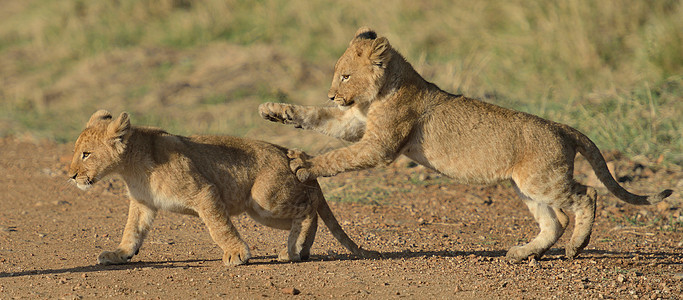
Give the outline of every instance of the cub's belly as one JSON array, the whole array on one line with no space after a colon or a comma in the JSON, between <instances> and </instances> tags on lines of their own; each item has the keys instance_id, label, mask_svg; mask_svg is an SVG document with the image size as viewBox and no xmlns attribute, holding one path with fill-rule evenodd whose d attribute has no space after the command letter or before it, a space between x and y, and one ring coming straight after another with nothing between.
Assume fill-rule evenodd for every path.
<instances>
[{"instance_id":1,"label":"cub's belly","mask_svg":"<svg viewBox=\"0 0 683 300\"><path fill-rule=\"evenodd\" d=\"M164 210L176 213L198 216L196 211L192 207L188 206L186 201L180 197L168 195L158 192L154 192L147 188L137 188L129 186L129 191L132 197L138 201L140 201L149 206L157 209Z\"/></svg>"},{"instance_id":2,"label":"cub's belly","mask_svg":"<svg viewBox=\"0 0 683 300\"><path fill-rule=\"evenodd\" d=\"M419 164L445 175L461 183L478 184L486 184L498 182L509 178L509 168L507 163L496 162L489 159L480 153L467 153L459 155L445 151L424 151L423 148L414 146L405 149L402 153Z\"/></svg>"}]
</instances>

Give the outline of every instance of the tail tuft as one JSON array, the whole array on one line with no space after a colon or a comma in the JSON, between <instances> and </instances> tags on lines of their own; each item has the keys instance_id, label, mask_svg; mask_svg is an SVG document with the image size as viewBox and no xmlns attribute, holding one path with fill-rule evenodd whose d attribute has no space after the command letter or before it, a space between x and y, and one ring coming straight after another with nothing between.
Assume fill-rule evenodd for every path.
<instances>
[{"instance_id":1,"label":"tail tuft","mask_svg":"<svg viewBox=\"0 0 683 300\"><path fill-rule=\"evenodd\" d=\"M669 189L667 189L661 192L656 195L648 197L647 201L651 203L649 204L654 204L659 202L668 197L673 193L673 190Z\"/></svg>"}]
</instances>

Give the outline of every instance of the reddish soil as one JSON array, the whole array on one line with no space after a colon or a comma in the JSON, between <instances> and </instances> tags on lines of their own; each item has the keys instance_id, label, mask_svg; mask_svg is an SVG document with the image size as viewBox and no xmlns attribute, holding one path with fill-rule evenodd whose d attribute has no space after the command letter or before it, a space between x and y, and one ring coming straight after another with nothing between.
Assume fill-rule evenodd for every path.
<instances>
[{"instance_id":1,"label":"reddish soil","mask_svg":"<svg viewBox=\"0 0 683 300\"><path fill-rule=\"evenodd\" d=\"M3 139L0 143L0 298L100 298L104 297L154 299L161 298L245 298L325 298L550 299L683 299L683 217L681 213L683 174L653 165L647 166L608 154L610 164L632 192L653 193L666 188L675 189L674 194L663 204L645 207L630 206L609 195L595 181L587 164L577 161L577 178L600 188L598 215L590 244L576 260L565 260L561 246L568 241L568 233L539 261L531 260L521 264L511 264L504 258L507 248L530 240L537 232L535 221L507 183L486 187L459 185L419 167L413 167L402 161L389 167L341 175L321 180L331 200L339 190L359 182L368 182L357 189L376 192L378 197L361 202L330 202L331 207L349 235L365 248L379 251L386 257L377 261L354 258L335 241L324 226L320 226L310 262L282 263L276 261L276 254L284 245L287 233L259 225L245 216L236 218L238 229L252 248L253 257L248 265L226 268L221 261L222 254L199 219L170 213L161 213L139 254L129 264L114 266L96 265L96 257L101 251L115 249L122 233L127 213L126 193L119 179L104 181L84 193L68 183L65 169L70 159L71 145Z\"/></svg>"}]
</instances>

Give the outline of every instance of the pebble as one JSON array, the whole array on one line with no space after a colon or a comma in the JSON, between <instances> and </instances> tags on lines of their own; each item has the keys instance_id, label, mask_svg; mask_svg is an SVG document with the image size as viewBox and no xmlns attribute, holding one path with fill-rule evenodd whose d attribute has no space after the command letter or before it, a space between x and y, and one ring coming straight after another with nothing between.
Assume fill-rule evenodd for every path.
<instances>
[{"instance_id":1,"label":"pebble","mask_svg":"<svg viewBox=\"0 0 683 300\"><path fill-rule=\"evenodd\" d=\"M669 202L665 201L663 201L658 203L657 202L656 206L657 210L661 213L670 210L672 206Z\"/></svg>"},{"instance_id":2,"label":"pebble","mask_svg":"<svg viewBox=\"0 0 683 300\"><path fill-rule=\"evenodd\" d=\"M537 268L540 267L540 263L534 258L531 258L529 262L529 266Z\"/></svg>"},{"instance_id":3,"label":"pebble","mask_svg":"<svg viewBox=\"0 0 683 300\"><path fill-rule=\"evenodd\" d=\"M621 283L625 282L626 280L625 276L623 274L619 274L617 278L617 281Z\"/></svg>"},{"instance_id":4,"label":"pebble","mask_svg":"<svg viewBox=\"0 0 683 300\"><path fill-rule=\"evenodd\" d=\"M283 288L282 287L281 292L285 294L296 295L300 294L300 291L298 289L291 287L287 287L289 288Z\"/></svg>"},{"instance_id":5,"label":"pebble","mask_svg":"<svg viewBox=\"0 0 683 300\"><path fill-rule=\"evenodd\" d=\"M12 226L8 226L10 227L0 227L0 231L1 230L5 232L15 232L17 231L16 227Z\"/></svg>"}]
</instances>

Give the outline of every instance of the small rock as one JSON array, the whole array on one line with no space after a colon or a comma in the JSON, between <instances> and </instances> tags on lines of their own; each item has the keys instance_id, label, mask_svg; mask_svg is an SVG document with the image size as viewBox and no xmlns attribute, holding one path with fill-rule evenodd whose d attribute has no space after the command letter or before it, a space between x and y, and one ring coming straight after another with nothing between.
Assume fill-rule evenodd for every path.
<instances>
[{"instance_id":1,"label":"small rock","mask_svg":"<svg viewBox=\"0 0 683 300\"><path fill-rule=\"evenodd\" d=\"M536 268L540 267L540 265L538 261L534 258L532 257L529 262L529 266L532 267Z\"/></svg>"},{"instance_id":2,"label":"small rock","mask_svg":"<svg viewBox=\"0 0 683 300\"><path fill-rule=\"evenodd\" d=\"M10 227L0 227L0 231L1 230L5 232L15 232L17 231L16 227L12 226L8 226Z\"/></svg>"},{"instance_id":3,"label":"small rock","mask_svg":"<svg viewBox=\"0 0 683 300\"><path fill-rule=\"evenodd\" d=\"M296 295L300 294L300 291L298 289L291 287L287 287L289 288L283 288L282 287L281 292L285 294Z\"/></svg>"},{"instance_id":4,"label":"small rock","mask_svg":"<svg viewBox=\"0 0 683 300\"><path fill-rule=\"evenodd\" d=\"M676 273L673 275L674 279L683 280L683 273Z\"/></svg>"},{"instance_id":5,"label":"small rock","mask_svg":"<svg viewBox=\"0 0 683 300\"><path fill-rule=\"evenodd\" d=\"M665 201L663 201L656 204L656 206L657 210L661 213L662 212L668 211L672 206L669 202Z\"/></svg>"},{"instance_id":6,"label":"small rock","mask_svg":"<svg viewBox=\"0 0 683 300\"><path fill-rule=\"evenodd\" d=\"M624 283L626 280L625 276L623 274L619 274L617 278L617 281L621 283Z\"/></svg>"}]
</instances>

